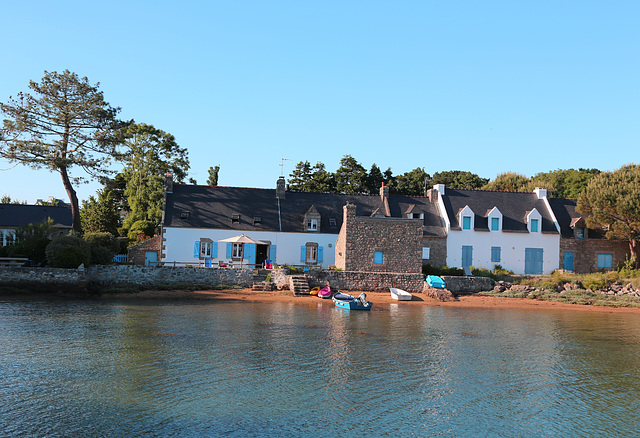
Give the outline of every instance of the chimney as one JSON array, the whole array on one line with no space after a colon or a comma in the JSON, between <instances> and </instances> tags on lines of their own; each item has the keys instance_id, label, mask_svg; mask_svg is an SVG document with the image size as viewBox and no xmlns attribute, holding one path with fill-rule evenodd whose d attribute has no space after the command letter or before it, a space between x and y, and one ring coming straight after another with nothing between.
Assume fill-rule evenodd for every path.
<instances>
[{"instance_id":1,"label":"chimney","mask_svg":"<svg viewBox=\"0 0 640 438\"><path fill-rule=\"evenodd\" d=\"M437 203L438 199L438 190L434 188L427 190L427 196L431 204L432 203Z\"/></svg>"},{"instance_id":2,"label":"chimney","mask_svg":"<svg viewBox=\"0 0 640 438\"><path fill-rule=\"evenodd\" d=\"M537 196L538 199L544 199L548 197L548 192L546 189L538 187L536 187L534 191L534 192Z\"/></svg>"},{"instance_id":3,"label":"chimney","mask_svg":"<svg viewBox=\"0 0 640 438\"><path fill-rule=\"evenodd\" d=\"M286 184L284 176L280 176L277 181L276 190L276 197L280 199L285 199L286 188Z\"/></svg>"},{"instance_id":4,"label":"chimney","mask_svg":"<svg viewBox=\"0 0 640 438\"><path fill-rule=\"evenodd\" d=\"M385 214L386 218L391 216L389 204L389 187L384 185L386 184L383 181L379 191L381 200L384 206Z\"/></svg>"},{"instance_id":5,"label":"chimney","mask_svg":"<svg viewBox=\"0 0 640 438\"><path fill-rule=\"evenodd\" d=\"M445 184L437 184L432 187L436 190L443 196L445 195Z\"/></svg>"},{"instance_id":6,"label":"chimney","mask_svg":"<svg viewBox=\"0 0 640 438\"><path fill-rule=\"evenodd\" d=\"M172 193L173 189L173 177L172 173L168 172L165 175L165 189L166 193Z\"/></svg>"},{"instance_id":7,"label":"chimney","mask_svg":"<svg viewBox=\"0 0 640 438\"><path fill-rule=\"evenodd\" d=\"M347 202L347 203L343 208L343 220L346 225L348 219L352 219L356 217L356 205L349 202Z\"/></svg>"}]
</instances>

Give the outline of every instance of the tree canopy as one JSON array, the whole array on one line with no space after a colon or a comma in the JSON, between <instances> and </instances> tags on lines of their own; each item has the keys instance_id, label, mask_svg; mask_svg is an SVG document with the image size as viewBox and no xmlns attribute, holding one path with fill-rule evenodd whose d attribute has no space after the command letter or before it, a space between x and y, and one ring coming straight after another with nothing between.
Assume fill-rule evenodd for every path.
<instances>
[{"instance_id":1,"label":"tree canopy","mask_svg":"<svg viewBox=\"0 0 640 438\"><path fill-rule=\"evenodd\" d=\"M587 225L592 228L606 229L606 238L627 240L629 242L630 252L638 268L638 247L637 243L640 236L640 165L630 164L612 172L603 172L591 178L585 190L578 199L577 210L587 216Z\"/></svg>"},{"instance_id":2,"label":"tree canopy","mask_svg":"<svg viewBox=\"0 0 640 438\"><path fill-rule=\"evenodd\" d=\"M345 155L340 162L340 166L335 173L336 188L339 193L350 194L364 194L369 192L367 186L367 171L357 160L350 155Z\"/></svg>"},{"instance_id":3,"label":"tree canopy","mask_svg":"<svg viewBox=\"0 0 640 438\"><path fill-rule=\"evenodd\" d=\"M207 185L214 187L217 187L218 185L219 174L220 166L216 165L218 166L212 167L211 166L208 170L208 174Z\"/></svg>"},{"instance_id":4,"label":"tree canopy","mask_svg":"<svg viewBox=\"0 0 640 438\"><path fill-rule=\"evenodd\" d=\"M37 169L46 169L59 173L71 204L74 230L80 231L81 227L78 200L74 185L84 181L84 176L71 176L72 167L79 168L92 178L108 171L109 160L115 153L118 142L115 133L121 123L115 118L120 108L113 108L104 100L102 92L98 90L99 83L92 85L86 77L82 78L66 69L62 74L46 71L40 83L30 81L29 86L33 94L19 92L15 99L10 97L8 103L0 103L0 111L6 116L0 134L0 157Z\"/></svg>"},{"instance_id":5,"label":"tree canopy","mask_svg":"<svg viewBox=\"0 0 640 438\"><path fill-rule=\"evenodd\" d=\"M454 170L450 171L435 172L432 179L432 184L444 184L446 187L462 189L479 189L489 182L489 179L480 177L476 174L467 171Z\"/></svg>"},{"instance_id":6,"label":"tree canopy","mask_svg":"<svg viewBox=\"0 0 640 438\"><path fill-rule=\"evenodd\" d=\"M90 196L88 200L83 200L81 210L81 220L83 233L90 233L106 232L116 236L118 235L118 230L121 225L119 206L114 202L113 192L105 188L97 190L97 200L94 196Z\"/></svg>"}]
</instances>

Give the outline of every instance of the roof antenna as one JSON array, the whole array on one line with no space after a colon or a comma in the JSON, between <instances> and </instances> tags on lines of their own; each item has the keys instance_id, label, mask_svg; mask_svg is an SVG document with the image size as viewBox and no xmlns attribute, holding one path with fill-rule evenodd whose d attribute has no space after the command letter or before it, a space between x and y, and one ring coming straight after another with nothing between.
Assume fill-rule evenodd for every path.
<instances>
[{"instance_id":1,"label":"roof antenna","mask_svg":"<svg viewBox=\"0 0 640 438\"><path fill-rule=\"evenodd\" d=\"M281 176L284 176L284 167L285 161L293 161L292 159L288 159L284 157L282 157L280 166L281 168Z\"/></svg>"}]
</instances>

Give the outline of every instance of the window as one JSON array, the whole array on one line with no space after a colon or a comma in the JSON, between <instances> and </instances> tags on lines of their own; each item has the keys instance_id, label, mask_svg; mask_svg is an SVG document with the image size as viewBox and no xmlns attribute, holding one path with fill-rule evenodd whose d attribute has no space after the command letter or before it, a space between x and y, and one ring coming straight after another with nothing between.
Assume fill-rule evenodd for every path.
<instances>
[{"instance_id":1,"label":"window","mask_svg":"<svg viewBox=\"0 0 640 438\"><path fill-rule=\"evenodd\" d=\"M374 254L374 264L383 264L384 257L383 256L383 252L381 251L375 251Z\"/></svg>"},{"instance_id":2,"label":"window","mask_svg":"<svg viewBox=\"0 0 640 438\"><path fill-rule=\"evenodd\" d=\"M464 216L463 219L463 224L462 228L466 230L472 229L471 228L471 217L469 216Z\"/></svg>"},{"instance_id":3,"label":"window","mask_svg":"<svg viewBox=\"0 0 640 438\"><path fill-rule=\"evenodd\" d=\"M212 251L212 242L210 241L206 241L202 240L200 245L200 249L201 249L200 253L202 257L211 257Z\"/></svg>"},{"instance_id":4,"label":"window","mask_svg":"<svg viewBox=\"0 0 640 438\"><path fill-rule=\"evenodd\" d=\"M309 263L317 263L317 259L318 247L316 246L307 246L306 249L306 262Z\"/></svg>"},{"instance_id":5,"label":"window","mask_svg":"<svg viewBox=\"0 0 640 438\"><path fill-rule=\"evenodd\" d=\"M579 227L575 228L575 237L578 239L584 239L585 237L585 228L583 227Z\"/></svg>"},{"instance_id":6,"label":"window","mask_svg":"<svg viewBox=\"0 0 640 438\"><path fill-rule=\"evenodd\" d=\"M499 218L491 218L491 230L493 231L497 231L499 230L500 220Z\"/></svg>"},{"instance_id":7,"label":"window","mask_svg":"<svg viewBox=\"0 0 640 438\"><path fill-rule=\"evenodd\" d=\"M501 247L491 247L491 262L500 262L501 256Z\"/></svg>"},{"instance_id":8,"label":"window","mask_svg":"<svg viewBox=\"0 0 640 438\"><path fill-rule=\"evenodd\" d=\"M428 247L423 247L422 250L422 259L426 259L425 260L430 258L430 248Z\"/></svg>"},{"instance_id":9,"label":"window","mask_svg":"<svg viewBox=\"0 0 640 438\"><path fill-rule=\"evenodd\" d=\"M336 227L337 225L336 218L332 218L334 217L330 218L329 219L329 225L332 227Z\"/></svg>"},{"instance_id":10,"label":"window","mask_svg":"<svg viewBox=\"0 0 640 438\"><path fill-rule=\"evenodd\" d=\"M613 258L612 254L598 254L597 257L597 267L600 268L612 268L613 266Z\"/></svg>"},{"instance_id":11,"label":"window","mask_svg":"<svg viewBox=\"0 0 640 438\"><path fill-rule=\"evenodd\" d=\"M233 223L240 223L240 216L239 214L235 214L231 216L232 222Z\"/></svg>"},{"instance_id":12,"label":"window","mask_svg":"<svg viewBox=\"0 0 640 438\"><path fill-rule=\"evenodd\" d=\"M537 219L531 219L530 224L530 231L533 232L538 232L539 228L539 220Z\"/></svg>"},{"instance_id":13,"label":"window","mask_svg":"<svg viewBox=\"0 0 640 438\"><path fill-rule=\"evenodd\" d=\"M308 219L307 224L307 230L310 231L317 231L318 223L317 219Z\"/></svg>"},{"instance_id":14,"label":"window","mask_svg":"<svg viewBox=\"0 0 640 438\"><path fill-rule=\"evenodd\" d=\"M241 243L233 243L232 250L232 258L235 259L239 259L242 257L243 253L243 244Z\"/></svg>"},{"instance_id":15,"label":"window","mask_svg":"<svg viewBox=\"0 0 640 438\"><path fill-rule=\"evenodd\" d=\"M183 219L189 219L190 213L188 212L181 212L180 214L180 218Z\"/></svg>"},{"instance_id":16,"label":"window","mask_svg":"<svg viewBox=\"0 0 640 438\"><path fill-rule=\"evenodd\" d=\"M410 218L415 219L424 219L424 214L422 213L411 213L411 214Z\"/></svg>"},{"instance_id":17,"label":"window","mask_svg":"<svg viewBox=\"0 0 640 438\"><path fill-rule=\"evenodd\" d=\"M262 224L261 223L262 221L261 216L254 216L253 221L254 225Z\"/></svg>"}]
</instances>

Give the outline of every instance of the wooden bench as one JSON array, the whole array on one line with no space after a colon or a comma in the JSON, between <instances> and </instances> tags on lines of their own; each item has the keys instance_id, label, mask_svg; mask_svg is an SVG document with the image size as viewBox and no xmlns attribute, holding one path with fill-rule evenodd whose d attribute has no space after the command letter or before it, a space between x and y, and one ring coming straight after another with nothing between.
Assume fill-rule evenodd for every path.
<instances>
[{"instance_id":1,"label":"wooden bench","mask_svg":"<svg viewBox=\"0 0 640 438\"><path fill-rule=\"evenodd\" d=\"M20 257L0 257L0 265L17 266L22 266L26 264L29 260L28 258Z\"/></svg>"}]
</instances>

